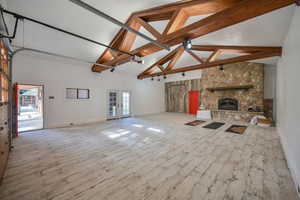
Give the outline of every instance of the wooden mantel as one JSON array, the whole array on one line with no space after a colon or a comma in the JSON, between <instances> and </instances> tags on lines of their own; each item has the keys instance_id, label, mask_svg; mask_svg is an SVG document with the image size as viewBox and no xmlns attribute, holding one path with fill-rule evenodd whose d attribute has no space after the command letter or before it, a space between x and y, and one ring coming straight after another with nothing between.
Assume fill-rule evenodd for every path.
<instances>
[{"instance_id":1,"label":"wooden mantel","mask_svg":"<svg viewBox=\"0 0 300 200\"><path fill-rule=\"evenodd\" d=\"M212 92L217 91L232 90L248 90L254 88L254 86L252 85L235 85L237 86L232 86L220 87L208 88L206 89Z\"/></svg>"}]
</instances>

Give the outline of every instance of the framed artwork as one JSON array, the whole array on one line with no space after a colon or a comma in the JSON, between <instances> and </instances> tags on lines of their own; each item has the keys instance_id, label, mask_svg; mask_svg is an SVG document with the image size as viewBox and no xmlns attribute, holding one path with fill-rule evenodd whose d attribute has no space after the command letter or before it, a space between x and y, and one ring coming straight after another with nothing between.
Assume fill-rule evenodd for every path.
<instances>
[{"instance_id":1,"label":"framed artwork","mask_svg":"<svg viewBox=\"0 0 300 200\"><path fill-rule=\"evenodd\" d=\"M75 88L67 88L66 91L66 98L69 99L77 99L77 89Z\"/></svg>"},{"instance_id":2,"label":"framed artwork","mask_svg":"<svg viewBox=\"0 0 300 200\"><path fill-rule=\"evenodd\" d=\"M77 89L78 93L77 94L77 98L80 99L89 99L90 98L90 94L89 89Z\"/></svg>"}]
</instances>

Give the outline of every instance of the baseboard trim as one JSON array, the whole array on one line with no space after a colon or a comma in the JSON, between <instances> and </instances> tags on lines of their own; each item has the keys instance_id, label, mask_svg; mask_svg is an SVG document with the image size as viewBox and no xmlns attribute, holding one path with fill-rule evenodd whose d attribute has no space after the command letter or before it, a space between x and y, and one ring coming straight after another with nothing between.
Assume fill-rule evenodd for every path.
<instances>
[{"instance_id":1,"label":"baseboard trim","mask_svg":"<svg viewBox=\"0 0 300 200\"><path fill-rule=\"evenodd\" d=\"M84 126L93 125L99 123L105 122L107 120L105 119L101 120L89 122L75 123L72 123L72 125L70 124L65 124L50 126L44 129L51 129L66 128L80 126Z\"/></svg>"},{"instance_id":2,"label":"baseboard trim","mask_svg":"<svg viewBox=\"0 0 300 200\"><path fill-rule=\"evenodd\" d=\"M45 129L53 129L64 128L80 126L84 126L93 125L98 123L102 123L110 120L106 119L100 119L102 120L88 122L76 123L72 123L72 126L70 121L70 123L67 123L59 125L55 125L44 128ZM129 117L141 117L146 116L160 114L165 112L158 112L160 113L155 113L139 114L133 114ZM120 119L122 119L121 117Z\"/></svg>"},{"instance_id":3,"label":"baseboard trim","mask_svg":"<svg viewBox=\"0 0 300 200\"><path fill-rule=\"evenodd\" d=\"M154 113L140 114L132 115L132 117L142 117L154 115L165 113L163 110L162 112Z\"/></svg>"},{"instance_id":4,"label":"baseboard trim","mask_svg":"<svg viewBox=\"0 0 300 200\"><path fill-rule=\"evenodd\" d=\"M297 192L300 200L299 186L300 188L300 180L296 171L296 167L293 167L297 165L295 165L292 160L293 160L290 155L287 142L284 138L281 133L277 127L277 131L279 135L282 148L286 158L288 167L291 173L292 178Z\"/></svg>"}]
</instances>

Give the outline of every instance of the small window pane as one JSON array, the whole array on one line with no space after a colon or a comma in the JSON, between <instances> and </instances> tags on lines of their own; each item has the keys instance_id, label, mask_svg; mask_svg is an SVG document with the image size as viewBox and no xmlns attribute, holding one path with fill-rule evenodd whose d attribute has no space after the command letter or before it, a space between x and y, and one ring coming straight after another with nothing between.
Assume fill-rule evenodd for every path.
<instances>
[{"instance_id":1,"label":"small window pane","mask_svg":"<svg viewBox=\"0 0 300 200\"><path fill-rule=\"evenodd\" d=\"M77 99L77 89L71 88L67 88L66 91L66 98L69 99Z\"/></svg>"},{"instance_id":2,"label":"small window pane","mask_svg":"<svg viewBox=\"0 0 300 200\"><path fill-rule=\"evenodd\" d=\"M90 98L89 95L89 89L78 89L78 99L89 99Z\"/></svg>"}]
</instances>

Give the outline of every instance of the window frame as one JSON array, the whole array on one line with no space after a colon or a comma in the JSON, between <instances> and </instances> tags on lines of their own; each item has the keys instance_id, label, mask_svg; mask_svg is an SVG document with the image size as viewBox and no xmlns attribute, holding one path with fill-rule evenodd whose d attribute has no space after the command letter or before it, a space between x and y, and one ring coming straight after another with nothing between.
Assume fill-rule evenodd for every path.
<instances>
[{"instance_id":1,"label":"window frame","mask_svg":"<svg viewBox=\"0 0 300 200\"><path fill-rule=\"evenodd\" d=\"M77 99L90 99L90 90L88 89L83 89L77 88ZM79 95L80 91L87 91L87 97L85 98L80 97Z\"/></svg>"}]
</instances>

